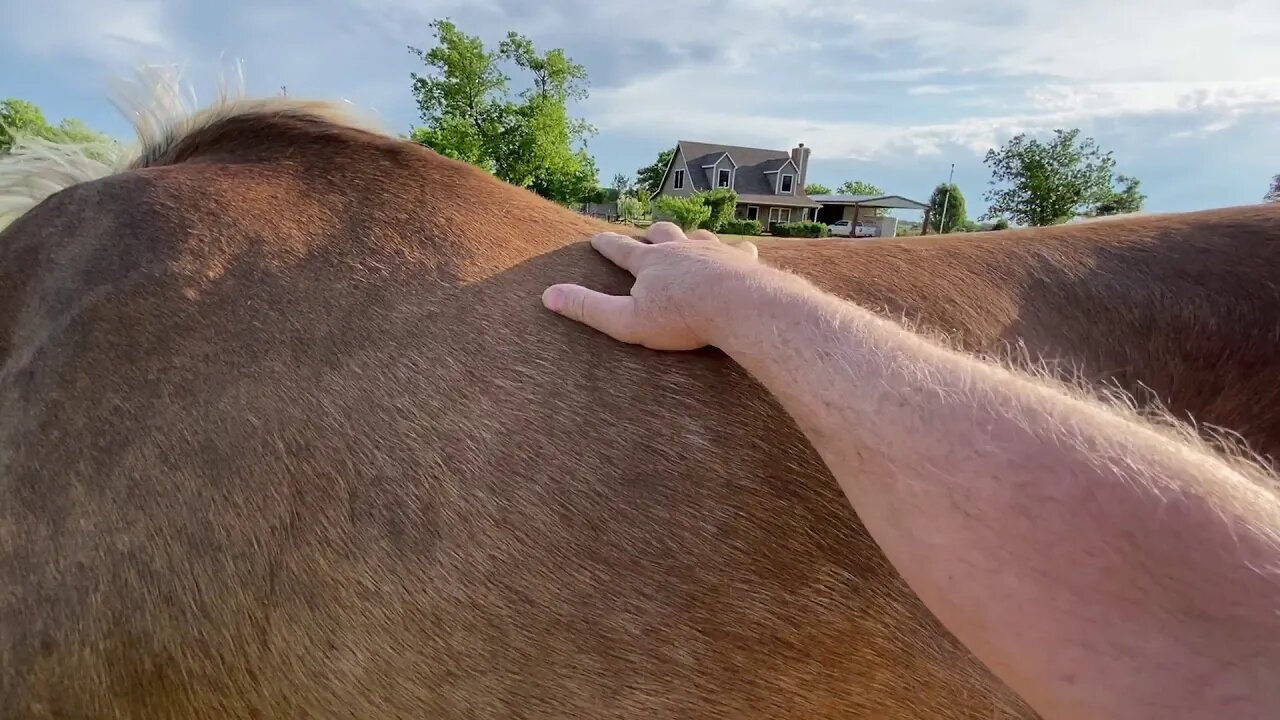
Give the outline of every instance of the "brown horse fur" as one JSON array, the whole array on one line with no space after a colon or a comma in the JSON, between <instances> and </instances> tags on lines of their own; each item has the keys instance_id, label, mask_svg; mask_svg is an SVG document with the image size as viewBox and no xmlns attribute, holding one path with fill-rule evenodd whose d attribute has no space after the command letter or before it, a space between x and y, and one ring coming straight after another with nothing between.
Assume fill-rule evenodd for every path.
<instances>
[{"instance_id":1,"label":"brown horse fur","mask_svg":"<svg viewBox=\"0 0 1280 720\"><path fill-rule=\"evenodd\" d=\"M884 559L804 437L761 387L715 350L667 355L617 343L543 310L538 295L551 282L574 281L622 294L630 280L583 242L603 226L408 142L343 125L324 115L264 104L216 114L146 148L128 170L56 192L0 233L0 716L100 718L977 718L1033 715L937 623ZM978 352L999 352L1011 343L1196 420L1235 430L1260 453L1280 453L1280 207L1251 207L1046 229L879 242L763 241L761 258Z\"/></svg>"}]
</instances>

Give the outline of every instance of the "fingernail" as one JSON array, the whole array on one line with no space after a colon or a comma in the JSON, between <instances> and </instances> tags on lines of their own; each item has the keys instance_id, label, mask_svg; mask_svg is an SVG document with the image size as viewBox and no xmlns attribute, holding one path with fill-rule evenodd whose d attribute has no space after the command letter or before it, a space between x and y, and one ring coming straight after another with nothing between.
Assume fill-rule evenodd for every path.
<instances>
[{"instance_id":1,"label":"fingernail","mask_svg":"<svg viewBox=\"0 0 1280 720\"><path fill-rule=\"evenodd\" d=\"M557 313L561 311L563 304L563 294L559 288L553 286L544 291L542 299L545 306L550 310Z\"/></svg>"}]
</instances>

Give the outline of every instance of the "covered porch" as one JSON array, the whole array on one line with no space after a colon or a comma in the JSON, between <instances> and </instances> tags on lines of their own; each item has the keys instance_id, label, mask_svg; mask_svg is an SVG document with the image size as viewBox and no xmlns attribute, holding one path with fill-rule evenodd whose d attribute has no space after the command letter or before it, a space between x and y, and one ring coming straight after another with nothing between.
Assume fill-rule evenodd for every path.
<instances>
[{"instance_id":1,"label":"covered porch","mask_svg":"<svg viewBox=\"0 0 1280 720\"><path fill-rule=\"evenodd\" d=\"M741 219L758 220L766 232L773 224L810 221L815 220L821 206L808 198L771 195L739 195L734 217Z\"/></svg>"},{"instance_id":2,"label":"covered porch","mask_svg":"<svg viewBox=\"0 0 1280 720\"><path fill-rule=\"evenodd\" d=\"M930 209L929 205L897 195L815 195L810 198L821 206L815 217L818 221L828 225L844 220L854 223L870 221L878 216L877 210L891 210L895 209L920 211L923 215L921 233L927 235L930 221Z\"/></svg>"}]
</instances>

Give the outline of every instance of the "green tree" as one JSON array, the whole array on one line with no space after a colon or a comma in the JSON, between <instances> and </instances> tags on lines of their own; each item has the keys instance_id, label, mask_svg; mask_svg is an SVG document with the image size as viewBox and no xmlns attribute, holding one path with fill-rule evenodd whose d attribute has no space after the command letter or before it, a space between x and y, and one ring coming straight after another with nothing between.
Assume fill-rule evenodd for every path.
<instances>
[{"instance_id":1,"label":"green tree","mask_svg":"<svg viewBox=\"0 0 1280 720\"><path fill-rule=\"evenodd\" d=\"M588 80L585 67L571 60L561 48L553 49L539 56L531 40L514 32L508 32L507 38L499 43L499 54L533 75L533 85L521 95L525 97L550 97L562 103L568 100L582 100L586 98Z\"/></svg>"},{"instance_id":2,"label":"green tree","mask_svg":"<svg viewBox=\"0 0 1280 720\"><path fill-rule=\"evenodd\" d=\"M965 200L959 188L954 184L940 183L934 188L929 201L929 228L931 232L941 234L949 233L961 229L968 229L968 220Z\"/></svg>"},{"instance_id":3,"label":"green tree","mask_svg":"<svg viewBox=\"0 0 1280 720\"><path fill-rule=\"evenodd\" d=\"M28 101L15 98L9 98L0 102L0 152L7 152L18 136L29 136L47 139L53 129L38 106Z\"/></svg>"},{"instance_id":4,"label":"green tree","mask_svg":"<svg viewBox=\"0 0 1280 720\"><path fill-rule=\"evenodd\" d=\"M612 188L617 191L619 197L627 194L631 189L631 182L629 177L623 173L616 173L613 177L611 184Z\"/></svg>"},{"instance_id":5,"label":"green tree","mask_svg":"<svg viewBox=\"0 0 1280 720\"><path fill-rule=\"evenodd\" d=\"M637 170L635 186L651 196L660 190L665 171L675 153L675 147L661 151L654 163Z\"/></svg>"},{"instance_id":6,"label":"green tree","mask_svg":"<svg viewBox=\"0 0 1280 720\"><path fill-rule=\"evenodd\" d=\"M847 180L838 188L837 193L844 195L852 195L879 196L885 193L880 187L864 181L856 180ZM882 208L876 208L871 210L871 216L876 217L883 216L888 214L886 209Z\"/></svg>"},{"instance_id":7,"label":"green tree","mask_svg":"<svg viewBox=\"0 0 1280 720\"><path fill-rule=\"evenodd\" d=\"M736 192L728 188L718 188L698 193L692 196L711 210L708 217L699 227L718 233L725 223L733 219L738 197Z\"/></svg>"},{"instance_id":8,"label":"green tree","mask_svg":"<svg viewBox=\"0 0 1280 720\"><path fill-rule=\"evenodd\" d=\"M846 180L838 189L838 194L851 195L861 195L876 196L883 195L883 190L877 186L867 182L858 180Z\"/></svg>"},{"instance_id":9,"label":"green tree","mask_svg":"<svg viewBox=\"0 0 1280 720\"><path fill-rule=\"evenodd\" d=\"M1115 162L1110 152L1102 152L1092 138L1081 139L1079 129L1065 130L1054 130L1054 139L1042 143L1023 134L1015 135L1003 148L989 150L984 162L992 168L991 189L984 195L989 204L985 218L1007 216L1022 225L1041 226L1060 224L1099 204L1109 196Z\"/></svg>"},{"instance_id":10,"label":"green tree","mask_svg":"<svg viewBox=\"0 0 1280 720\"><path fill-rule=\"evenodd\" d=\"M819 183L813 183L805 185L804 192L809 195L825 195L832 194L831 188Z\"/></svg>"},{"instance_id":11,"label":"green tree","mask_svg":"<svg viewBox=\"0 0 1280 720\"><path fill-rule=\"evenodd\" d=\"M1140 183L1138 179L1120 174L1115 180L1121 185L1119 189L1113 188L1109 189L1103 198L1093 208L1089 214L1097 217L1133 213L1141 211L1146 196L1139 191Z\"/></svg>"},{"instance_id":12,"label":"green tree","mask_svg":"<svg viewBox=\"0 0 1280 720\"><path fill-rule=\"evenodd\" d=\"M499 45L499 55L532 76L532 85L520 94L522 100L507 116L496 164L498 176L509 182L526 187L548 198L572 200L596 191L597 173L594 160L583 147L573 149L596 131L586 121L570 119L566 104L571 100L581 100L587 97L587 74L584 66L573 61L559 48L539 54L529 39L511 31Z\"/></svg>"},{"instance_id":13,"label":"green tree","mask_svg":"<svg viewBox=\"0 0 1280 720\"><path fill-rule=\"evenodd\" d=\"M115 140L104 134L90 128L78 119L65 118L56 126L49 123L40 108L32 102L15 98L8 98L0 102L0 154L8 152L18 137L31 137L59 144L76 144L85 146L87 155L103 161L111 159L118 153L119 145Z\"/></svg>"},{"instance_id":14,"label":"green tree","mask_svg":"<svg viewBox=\"0 0 1280 720\"><path fill-rule=\"evenodd\" d=\"M631 195L623 195L618 202L618 214L621 221L634 223L644 215L644 209L639 199Z\"/></svg>"},{"instance_id":15,"label":"green tree","mask_svg":"<svg viewBox=\"0 0 1280 720\"><path fill-rule=\"evenodd\" d=\"M567 102L586 98L587 71L558 48L539 55L529 39L510 32L494 52L487 49L478 37L466 35L446 18L431 22L437 44L429 50L408 48L430 71L426 74L411 73L414 94L424 126L413 129L409 137L443 154L483 168L504 180L561 203L580 202L597 191L597 173L594 161L585 148L585 139L595 131L588 123L568 117ZM505 60L531 77L530 86L515 99L510 96L508 76L500 68Z\"/></svg>"},{"instance_id":16,"label":"green tree","mask_svg":"<svg viewBox=\"0 0 1280 720\"><path fill-rule=\"evenodd\" d=\"M664 195L658 198L655 207L658 212L670 218L683 229L687 231L701 227L710 219L712 211L700 198Z\"/></svg>"},{"instance_id":17,"label":"green tree","mask_svg":"<svg viewBox=\"0 0 1280 720\"><path fill-rule=\"evenodd\" d=\"M1280 173L1272 178L1272 180L1270 189L1264 197L1264 202L1280 202Z\"/></svg>"},{"instance_id":18,"label":"green tree","mask_svg":"<svg viewBox=\"0 0 1280 720\"><path fill-rule=\"evenodd\" d=\"M410 46L409 50L431 71L427 75L411 72L412 88L424 126L412 129L410 138L444 155L493 171L496 146L511 108L506 100L508 79L498 66L500 56L487 50L480 38L466 35L447 19L438 19L429 24L435 33L436 45L427 51Z\"/></svg>"},{"instance_id":19,"label":"green tree","mask_svg":"<svg viewBox=\"0 0 1280 720\"><path fill-rule=\"evenodd\" d=\"M996 219L990 230L999 231L1010 229L1010 224L1007 219L1001 217Z\"/></svg>"}]
</instances>

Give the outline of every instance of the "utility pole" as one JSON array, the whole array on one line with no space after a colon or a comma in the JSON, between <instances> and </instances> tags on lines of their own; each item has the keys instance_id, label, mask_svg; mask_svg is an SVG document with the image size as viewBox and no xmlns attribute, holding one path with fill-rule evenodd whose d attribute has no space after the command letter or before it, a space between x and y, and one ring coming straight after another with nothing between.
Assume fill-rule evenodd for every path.
<instances>
[{"instance_id":1,"label":"utility pole","mask_svg":"<svg viewBox=\"0 0 1280 720\"><path fill-rule=\"evenodd\" d=\"M951 188L953 184L954 168L954 163L951 163L946 192L944 196L944 202L939 223L939 234L945 233L945 222L949 206L949 197Z\"/></svg>"}]
</instances>

